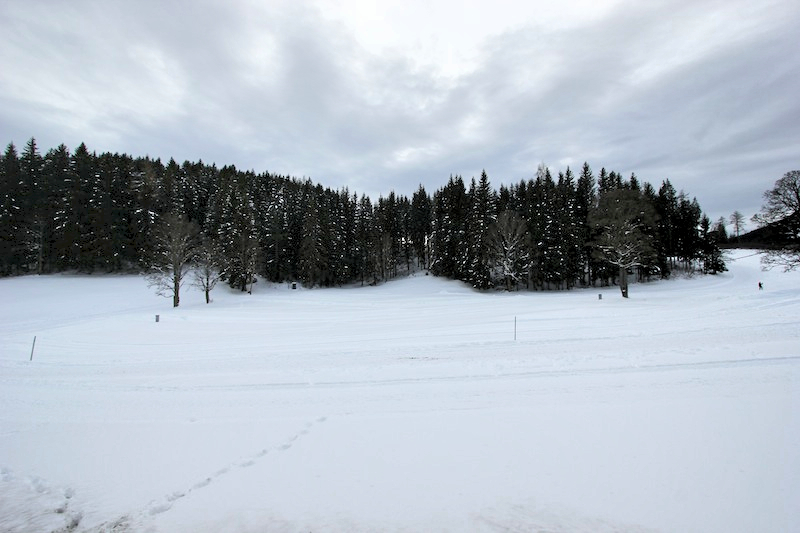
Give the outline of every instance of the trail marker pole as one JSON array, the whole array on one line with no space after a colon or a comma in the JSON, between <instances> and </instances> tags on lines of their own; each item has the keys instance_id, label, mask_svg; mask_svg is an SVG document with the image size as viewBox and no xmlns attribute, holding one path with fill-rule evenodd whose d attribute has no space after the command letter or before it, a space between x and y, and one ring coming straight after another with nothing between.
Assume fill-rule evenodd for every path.
<instances>
[{"instance_id":1,"label":"trail marker pole","mask_svg":"<svg viewBox=\"0 0 800 533\"><path fill-rule=\"evenodd\" d=\"M36 340L36 336L34 336L33 343L31 351L31 353L29 361L32 361L34 353L35 346Z\"/></svg>"}]
</instances>

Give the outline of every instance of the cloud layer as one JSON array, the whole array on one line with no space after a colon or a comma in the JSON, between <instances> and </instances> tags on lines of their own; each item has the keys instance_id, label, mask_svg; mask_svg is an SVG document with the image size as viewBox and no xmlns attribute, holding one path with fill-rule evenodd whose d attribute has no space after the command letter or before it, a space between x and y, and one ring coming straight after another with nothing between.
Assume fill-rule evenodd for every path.
<instances>
[{"instance_id":1,"label":"cloud layer","mask_svg":"<svg viewBox=\"0 0 800 533\"><path fill-rule=\"evenodd\" d=\"M374 198L391 190L410 195L420 183L432 190L444 184L451 173L476 177L484 167L495 185L531 178L541 161L557 171L587 162L658 184L666 178L695 197L714 219L738 209L749 216L759 208L761 196L785 171L800 167L800 58L796 37L800 8L795 2L699 1L617 2L597 6L576 0L556 10L547 3L532 2L518 14L509 3L465 5L442 2L385 3L327 2L79 2L7 2L0 6L0 45L4 51L0 73L0 141L22 144L33 135L43 147L86 142L90 149L211 162L314 179L332 188L346 187Z\"/></svg>"}]
</instances>

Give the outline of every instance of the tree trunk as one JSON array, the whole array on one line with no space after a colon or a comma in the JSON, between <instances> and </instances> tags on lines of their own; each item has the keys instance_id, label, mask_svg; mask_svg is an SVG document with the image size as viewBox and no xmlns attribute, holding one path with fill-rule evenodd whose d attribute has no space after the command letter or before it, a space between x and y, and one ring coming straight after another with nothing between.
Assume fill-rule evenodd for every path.
<instances>
[{"instance_id":1,"label":"tree trunk","mask_svg":"<svg viewBox=\"0 0 800 533\"><path fill-rule=\"evenodd\" d=\"M620 289L623 297L628 299L628 280L627 269L624 267L620 267Z\"/></svg>"},{"instance_id":2,"label":"tree trunk","mask_svg":"<svg viewBox=\"0 0 800 533\"><path fill-rule=\"evenodd\" d=\"M179 307L179 301L180 279L177 274L173 276L173 307Z\"/></svg>"}]
</instances>

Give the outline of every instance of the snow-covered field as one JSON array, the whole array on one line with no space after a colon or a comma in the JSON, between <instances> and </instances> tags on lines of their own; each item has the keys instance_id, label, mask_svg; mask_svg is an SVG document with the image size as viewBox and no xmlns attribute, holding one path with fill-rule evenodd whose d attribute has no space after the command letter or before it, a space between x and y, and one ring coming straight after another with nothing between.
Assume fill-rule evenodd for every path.
<instances>
[{"instance_id":1,"label":"snow-covered field","mask_svg":"<svg viewBox=\"0 0 800 533\"><path fill-rule=\"evenodd\" d=\"M757 256L738 250L727 274L631 286L631 299L623 300L616 288L547 293L479 294L455 282L420 275L375 287L307 290L257 284L251 297L219 286L208 306L199 292L186 287L180 309L151 293L143 279L135 276L33 276L0 281L0 531L308 532L371 531L582 532L625 531L704 532L800 531L800 273L760 272Z\"/></svg>"}]
</instances>

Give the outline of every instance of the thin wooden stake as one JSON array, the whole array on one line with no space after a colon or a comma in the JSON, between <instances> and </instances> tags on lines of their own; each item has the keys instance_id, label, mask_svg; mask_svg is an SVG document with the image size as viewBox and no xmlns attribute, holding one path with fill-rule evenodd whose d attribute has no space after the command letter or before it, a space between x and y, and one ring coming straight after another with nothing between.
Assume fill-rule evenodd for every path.
<instances>
[{"instance_id":1,"label":"thin wooden stake","mask_svg":"<svg viewBox=\"0 0 800 533\"><path fill-rule=\"evenodd\" d=\"M35 346L36 340L36 336L34 336L33 343L31 351L31 353L29 361L32 361L34 353Z\"/></svg>"}]
</instances>

